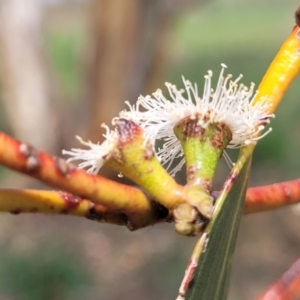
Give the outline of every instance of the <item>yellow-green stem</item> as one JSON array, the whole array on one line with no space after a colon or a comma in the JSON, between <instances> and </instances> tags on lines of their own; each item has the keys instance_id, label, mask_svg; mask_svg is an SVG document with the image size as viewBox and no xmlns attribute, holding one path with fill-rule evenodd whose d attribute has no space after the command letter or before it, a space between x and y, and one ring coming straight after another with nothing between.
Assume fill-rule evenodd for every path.
<instances>
[{"instance_id":1,"label":"yellow-green stem","mask_svg":"<svg viewBox=\"0 0 300 300\"><path fill-rule=\"evenodd\" d=\"M128 226L126 215L119 212L115 212L101 205L96 204L90 201L62 191L25 190L5 189L0 189L0 212L9 212L12 214L17 215L23 213L34 213L51 214L70 215L83 217L103 223L107 223L119 225Z\"/></svg>"},{"instance_id":2,"label":"yellow-green stem","mask_svg":"<svg viewBox=\"0 0 300 300\"><path fill-rule=\"evenodd\" d=\"M115 121L119 134L119 139L117 147L113 151L106 163L108 165L132 180L148 192L157 201L168 209L172 209L179 203L183 203L184 201L182 197L182 186L176 183L176 182L162 166L156 157L154 152L153 145L145 141L144 132L138 125L131 121L123 119L116 119Z\"/></svg>"},{"instance_id":3,"label":"yellow-green stem","mask_svg":"<svg viewBox=\"0 0 300 300\"><path fill-rule=\"evenodd\" d=\"M212 188L212 182L219 159L223 152L223 151L230 141L232 137L231 131L229 129L224 123L213 123L205 128L198 124L198 118L194 119L186 118L181 121L175 126L174 131L182 146L186 162L187 178L187 185L198 185L210 192Z\"/></svg>"},{"instance_id":4,"label":"yellow-green stem","mask_svg":"<svg viewBox=\"0 0 300 300\"><path fill-rule=\"evenodd\" d=\"M201 119L196 116L196 118L186 118L180 121L174 128L174 132L181 143L186 161L187 179L187 183L184 188L183 195L186 201L200 213L200 218L195 218L191 221L191 210L182 205L178 205L175 210L174 214L177 225L177 231L188 232L191 236L201 229L207 219L211 218L213 211L213 199L211 195L213 178L219 159L232 137L232 133L226 125L222 123L213 123L204 128L199 122Z\"/></svg>"}]
</instances>

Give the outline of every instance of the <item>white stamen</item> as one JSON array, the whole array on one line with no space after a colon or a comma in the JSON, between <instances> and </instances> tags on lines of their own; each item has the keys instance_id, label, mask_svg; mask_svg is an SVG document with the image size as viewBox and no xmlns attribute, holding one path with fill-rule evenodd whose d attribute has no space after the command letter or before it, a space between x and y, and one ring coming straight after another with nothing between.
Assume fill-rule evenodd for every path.
<instances>
[{"instance_id":1,"label":"white stamen","mask_svg":"<svg viewBox=\"0 0 300 300\"><path fill-rule=\"evenodd\" d=\"M231 169L234 164L231 159L227 152L225 150L222 155L224 158L226 163L229 167Z\"/></svg>"},{"instance_id":2,"label":"white stamen","mask_svg":"<svg viewBox=\"0 0 300 300\"><path fill-rule=\"evenodd\" d=\"M175 158L182 157L183 152L179 141L173 131L175 125L181 120L188 117L191 119L199 119L198 124L205 128L214 123L224 123L228 126L232 133L232 139L227 148L238 148L247 144L254 143L261 138L270 132L270 129L260 136L261 132L269 121L275 115L268 113L269 104L262 100L254 104L251 103L257 93L254 89L254 84L252 83L249 89L239 82L243 75L239 75L235 80L231 81L232 75L223 76L226 66L222 64L222 68L215 91L211 87L212 70L208 72L204 77L205 81L202 98L199 97L197 85L192 85L191 82L183 78L183 82L185 87L185 98L183 91L178 89L173 85L167 82L166 84L171 100L166 99L161 90L157 90L152 96L140 96L136 106L128 105L130 110L121 112L121 116L132 120L139 124L145 131L146 139L151 141L160 140L165 142L164 146L156 152L157 155L163 164L170 168ZM170 173L173 175L183 167L184 159L182 158L179 163ZM231 164L230 158L224 153L225 160ZM146 111L139 111L139 106L143 107Z\"/></svg>"},{"instance_id":3,"label":"white stamen","mask_svg":"<svg viewBox=\"0 0 300 300\"><path fill-rule=\"evenodd\" d=\"M72 148L71 151L62 150L62 154L72 156L66 161L68 162L80 160L84 161L77 166L80 168L88 168L87 171L89 173L97 174L107 158L108 158L117 141L118 135L117 131L111 131L107 125L102 124L101 127L106 128L106 133L102 135L107 139L101 144L95 144L90 141L86 142L82 140L79 136L76 136L80 143L90 148L91 149L76 149Z\"/></svg>"}]
</instances>

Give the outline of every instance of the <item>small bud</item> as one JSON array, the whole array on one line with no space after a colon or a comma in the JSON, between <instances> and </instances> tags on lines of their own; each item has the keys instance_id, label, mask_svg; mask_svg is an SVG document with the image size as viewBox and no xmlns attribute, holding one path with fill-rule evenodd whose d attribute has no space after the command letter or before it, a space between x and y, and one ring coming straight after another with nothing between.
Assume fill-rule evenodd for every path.
<instances>
[{"instance_id":1,"label":"small bud","mask_svg":"<svg viewBox=\"0 0 300 300\"><path fill-rule=\"evenodd\" d=\"M197 210L196 210L187 203L182 203L175 207L173 213L175 220L179 222L180 221L191 223L195 222L196 219L198 214Z\"/></svg>"},{"instance_id":2,"label":"small bud","mask_svg":"<svg viewBox=\"0 0 300 300\"><path fill-rule=\"evenodd\" d=\"M213 214L213 197L208 194L207 190L203 189L204 188L199 185L187 185L184 187L183 194L184 198L191 206L196 208L201 215L207 219L211 218Z\"/></svg>"},{"instance_id":3,"label":"small bud","mask_svg":"<svg viewBox=\"0 0 300 300\"><path fill-rule=\"evenodd\" d=\"M195 222L197 218L198 213L196 209L192 207L187 203L182 203L184 204L180 204L174 208L173 213L174 218L175 222L175 230L180 234L184 235L191 236L195 235L195 231L196 227L195 226Z\"/></svg>"},{"instance_id":4,"label":"small bud","mask_svg":"<svg viewBox=\"0 0 300 300\"><path fill-rule=\"evenodd\" d=\"M195 225L191 223L185 222L176 222L175 224L175 228L176 232L182 235L189 236L195 236Z\"/></svg>"},{"instance_id":5,"label":"small bud","mask_svg":"<svg viewBox=\"0 0 300 300\"><path fill-rule=\"evenodd\" d=\"M206 223L206 220L200 217L197 209L196 209L187 203L182 203L184 204L180 204L174 208L173 213L174 218L175 222L175 230L180 234L190 236L194 236L198 234Z\"/></svg>"}]
</instances>

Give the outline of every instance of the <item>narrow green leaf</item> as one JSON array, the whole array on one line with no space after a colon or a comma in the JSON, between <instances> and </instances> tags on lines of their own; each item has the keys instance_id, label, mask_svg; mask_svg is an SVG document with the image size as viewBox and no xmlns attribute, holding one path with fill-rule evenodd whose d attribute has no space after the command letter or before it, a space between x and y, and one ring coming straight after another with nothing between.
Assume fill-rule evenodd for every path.
<instances>
[{"instance_id":1,"label":"narrow green leaf","mask_svg":"<svg viewBox=\"0 0 300 300\"><path fill-rule=\"evenodd\" d=\"M244 202L248 179L250 171L251 160L250 155L240 164L240 168L236 166L229 177L233 179L227 181L226 189L221 194L218 200L215 214L209 224L197 245L188 266L187 270L197 266L193 278L189 279L187 273L181 288L188 284L186 295L179 296L178 299L195 300L203 299L208 300L217 300L226 299L229 273L231 266L232 256L234 252L240 221L243 212Z\"/></svg>"}]
</instances>

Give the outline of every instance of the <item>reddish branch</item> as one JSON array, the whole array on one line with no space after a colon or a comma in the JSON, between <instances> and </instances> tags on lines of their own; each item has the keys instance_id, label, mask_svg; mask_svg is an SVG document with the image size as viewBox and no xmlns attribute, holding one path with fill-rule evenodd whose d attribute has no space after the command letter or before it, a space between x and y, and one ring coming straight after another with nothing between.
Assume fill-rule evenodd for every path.
<instances>
[{"instance_id":1,"label":"reddish branch","mask_svg":"<svg viewBox=\"0 0 300 300\"><path fill-rule=\"evenodd\" d=\"M150 201L144 193L139 189L118 183L102 177L88 174L84 171L78 169L74 166L66 163L63 159L57 158L38 151L30 145L20 142L0 132L0 164L38 179L49 185L69 192L82 198L89 199L94 202L117 212L121 212L128 219L127 224L130 229L136 229L164 220L168 217L168 211L163 207L154 201Z\"/></svg>"},{"instance_id":2,"label":"reddish branch","mask_svg":"<svg viewBox=\"0 0 300 300\"><path fill-rule=\"evenodd\" d=\"M69 192L81 198L89 199L95 203L101 205L110 211L114 211L116 214L121 213L123 218L127 218L127 226L131 229L141 228L155 223L169 220L170 214L165 208L148 198L140 189L118 183L102 177L88 174L85 171L79 170L74 166L66 163L63 159L54 157L42 152L40 152L28 144L22 143L0 132L0 164L38 179L49 185ZM296 203L300 201L300 180L293 181L252 188L248 188L245 205L245 214L248 214L272 209Z\"/></svg>"},{"instance_id":3,"label":"reddish branch","mask_svg":"<svg viewBox=\"0 0 300 300\"><path fill-rule=\"evenodd\" d=\"M290 267L290 269L286 272L272 285L262 294L255 300L272 300L270 299L279 300L292 300L299 299L300 293L300 258Z\"/></svg>"},{"instance_id":4,"label":"reddish branch","mask_svg":"<svg viewBox=\"0 0 300 300\"><path fill-rule=\"evenodd\" d=\"M300 179L296 180L285 182L273 184L265 186L250 188L247 191L245 205L245 214L260 212L282 207L288 205L298 203L300 200Z\"/></svg>"},{"instance_id":5,"label":"reddish branch","mask_svg":"<svg viewBox=\"0 0 300 300\"><path fill-rule=\"evenodd\" d=\"M127 222L126 216L124 214L111 211L102 205L96 204L88 200L82 199L69 193L58 191L21 190L5 189L0 191L0 212L9 212L16 215L22 213L35 213L54 214L69 215L85 217L88 219L97 221L103 223L107 223L126 226Z\"/></svg>"}]
</instances>

